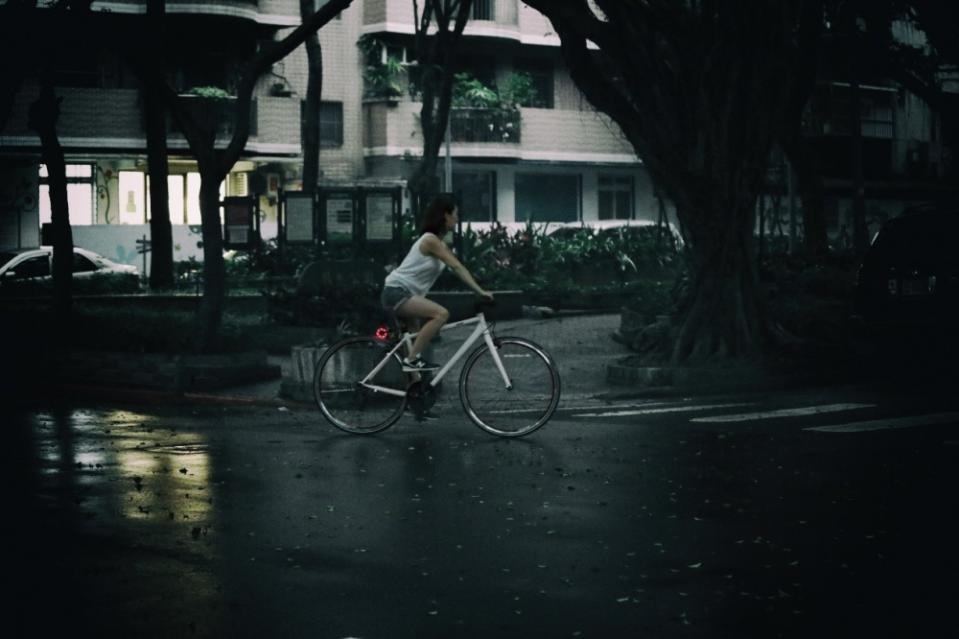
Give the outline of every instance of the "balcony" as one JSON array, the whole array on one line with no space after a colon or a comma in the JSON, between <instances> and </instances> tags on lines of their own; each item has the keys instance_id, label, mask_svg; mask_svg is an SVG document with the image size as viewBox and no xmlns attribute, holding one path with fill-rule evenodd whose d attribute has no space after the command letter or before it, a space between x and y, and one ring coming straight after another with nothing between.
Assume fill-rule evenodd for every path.
<instances>
[{"instance_id":1,"label":"balcony","mask_svg":"<svg viewBox=\"0 0 959 639\"><path fill-rule=\"evenodd\" d=\"M465 29L465 35L470 36L511 39L521 41L526 37L537 39L542 36L541 24L535 20L530 24L521 28L521 10L518 0L474 0L471 17ZM408 0L365 0L363 7L363 33L388 32L410 34L414 33L414 21L413 3Z\"/></svg>"},{"instance_id":2,"label":"balcony","mask_svg":"<svg viewBox=\"0 0 959 639\"><path fill-rule=\"evenodd\" d=\"M521 139L521 119L519 110L496 109L465 107L456 107L451 110L450 117L450 133L451 141L455 143L492 143L519 144Z\"/></svg>"},{"instance_id":3,"label":"balcony","mask_svg":"<svg viewBox=\"0 0 959 639\"><path fill-rule=\"evenodd\" d=\"M58 88L55 93L62 98L61 113L57 128L63 146L69 151L83 151L99 149L124 150L143 153L146 144L141 101L139 91L134 89ZM251 110L251 135L246 147L248 152L284 155L294 155L300 152L299 99L261 96L255 100ZM38 148L39 144L36 134L27 127L27 113L30 105L38 96L38 88L34 85L25 87L17 95L10 117L2 134L5 146ZM217 137L219 141L225 142L233 132L227 116L216 120L221 123ZM169 141L171 150L186 149L186 143L179 134L173 134Z\"/></svg>"},{"instance_id":4,"label":"balcony","mask_svg":"<svg viewBox=\"0 0 959 639\"><path fill-rule=\"evenodd\" d=\"M451 122L451 154L456 158L575 162L597 162L617 164L634 164L638 162L631 146L608 118L590 111L523 108L508 117L491 112L496 110L458 108L453 111ZM423 142L419 122L420 103L409 101L394 103L372 101L364 104L364 152L367 157L414 157L421 155Z\"/></svg>"}]
</instances>

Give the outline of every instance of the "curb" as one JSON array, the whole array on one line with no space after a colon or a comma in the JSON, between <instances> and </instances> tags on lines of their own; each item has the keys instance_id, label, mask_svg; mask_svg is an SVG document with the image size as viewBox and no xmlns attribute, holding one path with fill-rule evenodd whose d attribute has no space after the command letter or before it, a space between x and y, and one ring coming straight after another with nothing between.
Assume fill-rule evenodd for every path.
<instances>
[{"instance_id":1,"label":"curb","mask_svg":"<svg viewBox=\"0 0 959 639\"><path fill-rule=\"evenodd\" d=\"M607 382L624 388L595 395L600 399L625 399L647 397L666 397L689 394L722 394L770 391L835 384L856 383L856 379L839 374L828 374L821 371L803 371L792 374L772 373L749 367L734 367L714 369L700 367L642 366L632 366L621 364L607 364Z\"/></svg>"},{"instance_id":2,"label":"curb","mask_svg":"<svg viewBox=\"0 0 959 639\"><path fill-rule=\"evenodd\" d=\"M174 404L238 406L294 407L313 407L310 403L278 398L245 396L188 392L179 392L117 387L67 384L61 387L63 394L90 400L98 400L121 401L140 404Z\"/></svg>"}]
</instances>

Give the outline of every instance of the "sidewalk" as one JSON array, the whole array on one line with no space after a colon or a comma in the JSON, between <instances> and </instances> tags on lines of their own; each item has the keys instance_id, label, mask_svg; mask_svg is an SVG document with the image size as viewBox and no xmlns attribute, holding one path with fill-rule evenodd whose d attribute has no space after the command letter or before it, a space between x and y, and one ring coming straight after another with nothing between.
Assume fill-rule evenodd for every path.
<instances>
[{"instance_id":1,"label":"sidewalk","mask_svg":"<svg viewBox=\"0 0 959 639\"><path fill-rule=\"evenodd\" d=\"M607 366L615 360L631 354L629 349L613 340L611 335L619 326L619 314L560 314L547 318L527 318L497 322L493 326L497 335L524 337L538 344L547 350L558 364L562 387L562 400L566 402L595 397L611 392L607 379ZM204 394L205 396L221 398L225 401L285 404L298 403L280 397L281 378L269 381L230 387ZM434 359L444 361L452 355L472 328L464 327L448 330L434 346ZM290 377L292 363L289 356L271 356L268 363L281 367L284 377ZM458 366L446 377L455 383L459 374Z\"/></svg>"},{"instance_id":2,"label":"sidewalk","mask_svg":"<svg viewBox=\"0 0 959 639\"><path fill-rule=\"evenodd\" d=\"M496 335L524 337L544 347L558 364L562 387L561 406L569 406L585 400L606 400L660 397L694 393L709 394L755 390L768 390L821 383L835 377L837 372L801 366L791 370L772 372L753 367L650 367L633 363L636 354L611 336L620 326L620 313L593 314L577 312L562 312L550 317L506 320L494 323ZM225 387L214 390L179 393L168 391L126 389L107 386L94 387L72 386L67 389L73 394L109 401L115 400L253 405L270 405L279 407L312 406L309 390L301 386L295 400L280 393L284 383L291 381L293 364L290 355L268 355L267 364L280 369L283 376L264 381ZM449 359L472 329L468 326L447 331L434 344L433 359L440 363ZM460 370L459 364L446 377L443 384L455 392L441 392L439 402L459 403L455 390Z\"/></svg>"}]
</instances>

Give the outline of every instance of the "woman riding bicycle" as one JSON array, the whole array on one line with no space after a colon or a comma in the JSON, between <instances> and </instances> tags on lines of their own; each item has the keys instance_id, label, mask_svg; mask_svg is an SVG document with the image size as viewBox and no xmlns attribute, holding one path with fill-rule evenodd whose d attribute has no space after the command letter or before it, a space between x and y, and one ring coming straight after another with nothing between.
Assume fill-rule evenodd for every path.
<instances>
[{"instance_id":1,"label":"woman riding bicycle","mask_svg":"<svg viewBox=\"0 0 959 639\"><path fill-rule=\"evenodd\" d=\"M460 262L443 241L443 237L457 225L457 206L450 196L438 196L429 204L420 225L421 234L399 266L387 275L381 297L383 307L398 317L425 321L403 363L403 371L410 372L435 370L439 367L424 360L420 355L449 318L449 310L425 297L447 265L465 284L479 295L489 300L493 300L493 294L479 286L466 267Z\"/></svg>"}]
</instances>

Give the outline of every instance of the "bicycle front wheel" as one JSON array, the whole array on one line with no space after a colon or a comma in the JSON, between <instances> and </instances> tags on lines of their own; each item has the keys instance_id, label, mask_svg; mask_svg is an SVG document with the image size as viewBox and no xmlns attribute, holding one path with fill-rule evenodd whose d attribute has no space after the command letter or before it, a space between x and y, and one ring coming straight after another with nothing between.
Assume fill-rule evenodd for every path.
<instances>
[{"instance_id":1,"label":"bicycle front wheel","mask_svg":"<svg viewBox=\"0 0 959 639\"><path fill-rule=\"evenodd\" d=\"M554 362L542 347L524 338L502 337L494 340L499 358L511 383L508 388L487 344L477 348L464 364L459 383L460 398L468 416L480 428L494 435L506 437L518 437L531 433L547 422L557 408L560 396L560 379Z\"/></svg>"},{"instance_id":2,"label":"bicycle front wheel","mask_svg":"<svg viewBox=\"0 0 959 639\"><path fill-rule=\"evenodd\" d=\"M360 337L343 340L330 347L316 364L313 381L314 398L321 412L328 421L338 428L351 433L370 434L386 429L400 418L406 403L406 377L402 370L402 363L397 355L390 356L385 345L373 339ZM385 363L378 373L367 382L373 389L359 383L385 359ZM401 391L404 395L392 394L383 390Z\"/></svg>"}]
</instances>

